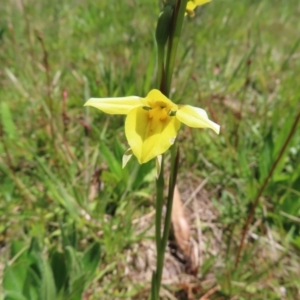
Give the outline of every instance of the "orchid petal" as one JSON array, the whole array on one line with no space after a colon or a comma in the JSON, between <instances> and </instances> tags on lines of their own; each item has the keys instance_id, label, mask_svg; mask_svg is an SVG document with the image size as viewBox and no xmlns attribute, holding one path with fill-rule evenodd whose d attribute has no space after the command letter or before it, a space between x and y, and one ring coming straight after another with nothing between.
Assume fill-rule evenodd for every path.
<instances>
[{"instance_id":1,"label":"orchid petal","mask_svg":"<svg viewBox=\"0 0 300 300\"><path fill-rule=\"evenodd\" d=\"M151 115L150 112L141 107L137 107L130 111L127 116L125 124L125 133L129 144L133 153L137 158L140 164L145 163L168 150L174 142L174 139L180 126L180 122L174 117L169 116L161 121L160 117L160 113Z\"/></svg>"},{"instance_id":2,"label":"orchid petal","mask_svg":"<svg viewBox=\"0 0 300 300\"><path fill-rule=\"evenodd\" d=\"M188 1L187 4L186 9L188 13L192 13L196 7L196 3L195 5L194 1Z\"/></svg>"},{"instance_id":3,"label":"orchid petal","mask_svg":"<svg viewBox=\"0 0 300 300\"><path fill-rule=\"evenodd\" d=\"M193 1L197 7L198 6L199 6L207 3L211 1L212 0L193 0Z\"/></svg>"},{"instance_id":4,"label":"orchid petal","mask_svg":"<svg viewBox=\"0 0 300 300\"><path fill-rule=\"evenodd\" d=\"M192 0L187 2L186 11L189 15L190 17L194 17L195 13L194 14L194 9L198 6L202 5L211 1L212 0Z\"/></svg>"},{"instance_id":5,"label":"orchid petal","mask_svg":"<svg viewBox=\"0 0 300 300\"><path fill-rule=\"evenodd\" d=\"M157 89L152 89L147 95L144 100L149 106L153 107L158 104L156 103L161 103L172 108L173 109L177 109L177 105L175 104Z\"/></svg>"},{"instance_id":6,"label":"orchid petal","mask_svg":"<svg viewBox=\"0 0 300 300\"><path fill-rule=\"evenodd\" d=\"M91 106L96 108L108 114L128 114L130 110L139 106L142 106L143 104L141 100L142 98L135 96L130 96L128 97L106 98L92 98L87 101L84 105L85 106Z\"/></svg>"},{"instance_id":7,"label":"orchid petal","mask_svg":"<svg viewBox=\"0 0 300 300\"><path fill-rule=\"evenodd\" d=\"M218 135L220 130L220 126L209 119L206 112L202 109L197 107L195 107L188 105L181 105L183 106L179 106L179 108L176 114L176 118L183 123L189 126L189 127L198 128L210 128L216 132Z\"/></svg>"}]
</instances>

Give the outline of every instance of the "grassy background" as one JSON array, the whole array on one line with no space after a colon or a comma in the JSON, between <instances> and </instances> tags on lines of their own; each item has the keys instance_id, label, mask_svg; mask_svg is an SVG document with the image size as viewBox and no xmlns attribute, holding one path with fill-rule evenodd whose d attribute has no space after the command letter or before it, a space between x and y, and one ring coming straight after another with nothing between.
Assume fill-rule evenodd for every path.
<instances>
[{"instance_id":1,"label":"grassy background","mask_svg":"<svg viewBox=\"0 0 300 300\"><path fill-rule=\"evenodd\" d=\"M6 299L80 299L84 290L86 299L131 299L143 286L138 283L129 283L118 263L126 264L124 250L149 237L142 233L137 235L132 221L153 210L154 168L153 162L139 166L133 159L125 169L121 169L121 157L127 146L123 131L124 117L106 115L82 106L89 97L144 95L155 86L155 54L154 31L159 9L157 1L82 1L74 0L62 1L3 0L0 7L0 155L0 237L2 272L2 297ZM300 131L298 127L260 200L251 227L252 232L238 267L234 268L239 242L244 224L256 196L286 140L299 109L300 88L299 84L300 6L298 0L281 1L277 0L244 1L215 0L196 12L196 18L185 20L173 81L172 100L205 108L213 120L221 125L221 135L217 136L209 131L192 130L183 126L179 134L181 153L181 173L209 179L205 188L211 192L211 200L218 212L218 222L222 229L222 246L218 255L206 255L200 282L205 280L209 274L214 274L215 280L194 293L195 300L217 285L219 289L210 299L300 299L299 261L300 239ZM180 184L189 186L182 175ZM203 228L203 234L210 234Z\"/></svg>"}]
</instances>

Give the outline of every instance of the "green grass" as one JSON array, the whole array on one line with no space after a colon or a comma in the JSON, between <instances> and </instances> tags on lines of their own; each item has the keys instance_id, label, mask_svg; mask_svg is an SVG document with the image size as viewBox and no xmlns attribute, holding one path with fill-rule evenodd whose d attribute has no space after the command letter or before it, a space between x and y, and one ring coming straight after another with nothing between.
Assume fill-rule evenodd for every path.
<instances>
[{"instance_id":1,"label":"green grass","mask_svg":"<svg viewBox=\"0 0 300 300\"><path fill-rule=\"evenodd\" d=\"M136 226L131 222L152 210L155 182L154 162L139 166L133 158L125 169L121 169L121 158L127 146L123 130L124 117L105 115L93 109L83 108L84 102L90 97L144 95L155 86L155 53L154 32L159 9L157 1L31 1L4 0L0 7L2 18L0 22L0 230L1 262L3 269L2 299L80 299L83 291L90 294L89 299L130 299L142 289L142 284L129 282L122 267L126 265L126 251L141 241L151 238L147 232L136 233ZM280 1L243 1L215 0L201 9L197 8L195 19L186 19L179 48L172 88L172 100L205 108L212 119L221 125L221 135L217 136L209 131L195 130L182 126L178 137L181 151L179 180L181 186L188 186L187 174L209 179L205 187L211 194L211 202L218 211L217 226L221 226L222 238L219 255L205 253L201 280L202 288L193 294L197 300L214 286L221 286L210 299L297 299L300 294L299 266L300 240L300 131L298 126L261 197L250 227L252 234L247 241L238 266L234 267L243 227L257 193L266 179L288 136L300 107L299 75L300 71L300 24L298 20L300 6L298 0ZM203 228L203 235L208 239L213 238L210 228ZM215 279L212 283L204 284L212 273ZM179 287L165 287L175 293Z\"/></svg>"}]
</instances>

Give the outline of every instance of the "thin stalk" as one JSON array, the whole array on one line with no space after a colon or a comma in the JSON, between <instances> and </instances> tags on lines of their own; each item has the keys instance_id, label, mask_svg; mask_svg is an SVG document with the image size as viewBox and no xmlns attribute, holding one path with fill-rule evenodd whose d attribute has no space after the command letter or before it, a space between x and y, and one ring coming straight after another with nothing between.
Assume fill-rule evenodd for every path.
<instances>
[{"instance_id":1,"label":"thin stalk","mask_svg":"<svg viewBox=\"0 0 300 300\"><path fill-rule=\"evenodd\" d=\"M161 167L160 174L156 182L156 204L155 225L156 245L157 251L157 255L159 256L161 245L161 222L162 214L163 200L164 194L163 196L164 186L164 175L163 177L164 169L164 157L162 157ZM157 263L157 267L159 267L158 265Z\"/></svg>"},{"instance_id":2,"label":"thin stalk","mask_svg":"<svg viewBox=\"0 0 300 300\"><path fill-rule=\"evenodd\" d=\"M165 219L164 224L163 235L161 238L161 231L160 233L161 226L162 204L164 203L159 203L158 200L163 200L157 198L157 202L160 206L156 206L157 211L156 212L156 235L157 257L157 263L155 277L156 277L155 288L153 286L152 289L157 293L156 297L150 299L158 299L160 286L161 284L164 262L164 258L171 225L171 219L173 202L174 190L176 184L176 180L178 171L179 153L176 146L176 141L171 150L171 170L169 180L169 187ZM158 186L158 182L160 178L157 181L157 196L160 191L161 186Z\"/></svg>"},{"instance_id":3,"label":"thin stalk","mask_svg":"<svg viewBox=\"0 0 300 300\"><path fill-rule=\"evenodd\" d=\"M168 46L168 50L166 62L166 95L169 96L172 78L174 66L179 40L181 33L184 17L185 12L187 3L187 0L178 0L177 4L175 8L173 19L172 31L170 35Z\"/></svg>"},{"instance_id":4,"label":"thin stalk","mask_svg":"<svg viewBox=\"0 0 300 300\"><path fill-rule=\"evenodd\" d=\"M157 255L156 266L156 270L153 274L152 277L151 300L159 300L159 293L161 280L162 268L163 270L164 251L162 251L161 234L161 224L163 204L164 192L164 156L162 156L161 167L160 174L156 182L156 204L155 225L155 229L156 249Z\"/></svg>"},{"instance_id":5,"label":"thin stalk","mask_svg":"<svg viewBox=\"0 0 300 300\"><path fill-rule=\"evenodd\" d=\"M160 174L156 182L156 206L155 227L156 245L157 255L156 270L153 274L152 279L151 300L159 300L159 293L163 271L165 251L169 235L171 224L171 219L174 189L176 181L178 166L178 152L176 156L176 142L171 149L171 169L169 181L169 188L166 214L164 222L163 235L161 237L162 213L163 203L164 179L163 175L164 171L164 162L162 158ZM157 75L158 84L161 91L163 93L168 97L169 96L170 88L176 53L182 26L187 0L178 0L173 13L172 22L170 29L167 57L166 58L166 69L165 66L165 45L158 44Z\"/></svg>"},{"instance_id":6,"label":"thin stalk","mask_svg":"<svg viewBox=\"0 0 300 300\"><path fill-rule=\"evenodd\" d=\"M157 78L158 86L162 92L163 90L164 92L164 81L165 83L164 74L164 62L165 50L165 46L157 45Z\"/></svg>"},{"instance_id":7,"label":"thin stalk","mask_svg":"<svg viewBox=\"0 0 300 300\"><path fill-rule=\"evenodd\" d=\"M157 280L156 282L157 275L156 277L156 272L153 272L152 276L151 285L151 300L155 300L158 299Z\"/></svg>"},{"instance_id":8,"label":"thin stalk","mask_svg":"<svg viewBox=\"0 0 300 300\"><path fill-rule=\"evenodd\" d=\"M179 150L177 147L176 142L175 142L171 149L171 171L169 179L169 188L168 195L166 212L162 242L162 247L165 253L165 251L167 244L168 239L171 225L171 221L172 209L173 205L174 191L176 183L177 176L179 163Z\"/></svg>"},{"instance_id":9,"label":"thin stalk","mask_svg":"<svg viewBox=\"0 0 300 300\"><path fill-rule=\"evenodd\" d=\"M268 184L268 183L274 172L287 147L295 132L299 122L300 118L300 111L299 111L296 117L288 136L279 153L271 168L271 169L268 175L264 181L253 203L250 213L249 213L241 236L240 243L237 254L235 264L235 268L237 268L239 264L242 250L243 251L245 238L248 231L248 229L253 219L254 214L257 206L259 202L259 200Z\"/></svg>"}]
</instances>

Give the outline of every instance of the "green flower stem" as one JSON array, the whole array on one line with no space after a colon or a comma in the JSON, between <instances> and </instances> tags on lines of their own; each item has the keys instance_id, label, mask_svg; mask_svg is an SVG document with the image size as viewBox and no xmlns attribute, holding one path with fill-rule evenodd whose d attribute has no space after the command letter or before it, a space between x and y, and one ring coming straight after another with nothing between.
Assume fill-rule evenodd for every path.
<instances>
[{"instance_id":1,"label":"green flower stem","mask_svg":"<svg viewBox=\"0 0 300 300\"><path fill-rule=\"evenodd\" d=\"M157 251L159 254L160 250L161 246L161 226L162 210L163 206L164 190L164 155L162 158L160 174L156 182L156 206L155 223L155 227L156 245ZM157 263L157 267L159 267L158 265Z\"/></svg>"},{"instance_id":2,"label":"green flower stem","mask_svg":"<svg viewBox=\"0 0 300 300\"><path fill-rule=\"evenodd\" d=\"M158 299L159 293L157 289L157 280L156 280L157 278L155 270L152 275L151 288L151 300L154 300Z\"/></svg>"},{"instance_id":3,"label":"green flower stem","mask_svg":"<svg viewBox=\"0 0 300 300\"><path fill-rule=\"evenodd\" d=\"M152 282L151 296L151 300L159 300L159 293L164 259L164 249L162 248L161 227L162 213L164 198L164 154L162 158L160 174L156 182L156 205L155 224L155 228L156 250L157 254L156 267L156 272L153 273Z\"/></svg>"},{"instance_id":4,"label":"green flower stem","mask_svg":"<svg viewBox=\"0 0 300 300\"><path fill-rule=\"evenodd\" d=\"M165 46L163 45L157 44L157 77L158 87L163 93L164 81L164 64L165 50Z\"/></svg>"},{"instance_id":5,"label":"green flower stem","mask_svg":"<svg viewBox=\"0 0 300 300\"><path fill-rule=\"evenodd\" d=\"M167 203L163 234L161 241L160 248L160 253L158 253L157 263L157 267L156 271L157 275L158 289L159 289L162 277L163 268L164 262L164 257L168 239L171 225L171 219L173 202L174 190L175 188L177 175L178 167L179 156L177 151L176 142L175 142L171 149L171 170L169 180L169 186Z\"/></svg>"},{"instance_id":6,"label":"green flower stem","mask_svg":"<svg viewBox=\"0 0 300 300\"><path fill-rule=\"evenodd\" d=\"M156 270L152 275L151 292L151 300L159 300L159 292L162 278L165 252L170 231L174 191L176 183L178 168L179 155L177 151L176 140L174 144L171 148L171 170L169 180L169 186L165 219L164 222L163 233L161 236L162 212L164 196L163 191L164 193L164 160L162 158L160 174L156 182L156 204L155 227L155 234L157 255ZM160 16L158 28L156 32L157 46L157 75L158 85L162 93L164 93L168 98L170 91L172 76L177 49L182 27L187 1L188 0L178 0L174 10L166 10L163 12L168 13L173 12L168 45L168 50L166 58L166 69L165 66L165 39L159 40L163 37L164 39L168 34L164 31L166 27L161 25L165 21L162 17L171 17L168 15Z\"/></svg>"},{"instance_id":7,"label":"green flower stem","mask_svg":"<svg viewBox=\"0 0 300 300\"><path fill-rule=\"evenodd\" d=\"M175 9L173 19L172 31L169 40L168 46L168 50L166 62L166 89L165 87L166 92L166 96L169 96L171 85L172 77L174 66L179 40L181 33L185 12L188 0L178 0Z\"/></svg>"},{"instance_id":8,"label":"green flower stem","mask_svg":"<svg viewBox=\"0 0 300 300\"><path fill-rule=\"evenodd\" d=\"M171 220L172 210L174 191L175 188L178 169L178 165L179 157L177 150L176 141L171 149L171 171L169 179L169 187L166 213L163 232L163 236L161 238L161 224L163 201L164 178L163 175L163 159L162 163L160 175L156 183L157 194L156 195L156 206L155 229L156 241L157 257L156 272L153 273L152 281L151 298L153 300L159 299L159 293L162 277L164 262L164 258L171 225Z\"/></svg>"},{"instance_id":9,"label":"green flower stem","mask_svg":"<svg viewBox=\"0 0 300 300\"><path fill-rule=\"evenodd\" d=\"M167 243L169 235L171 224L171 219L173 203L174 192L175 188L178 170L179 164L179 151L176 144L176 140L175 142L171 149L171 170L169 180L169 186L167 204L166 212L162 242L162 248L165 250Z\"/></svg>"}]
</instances>

